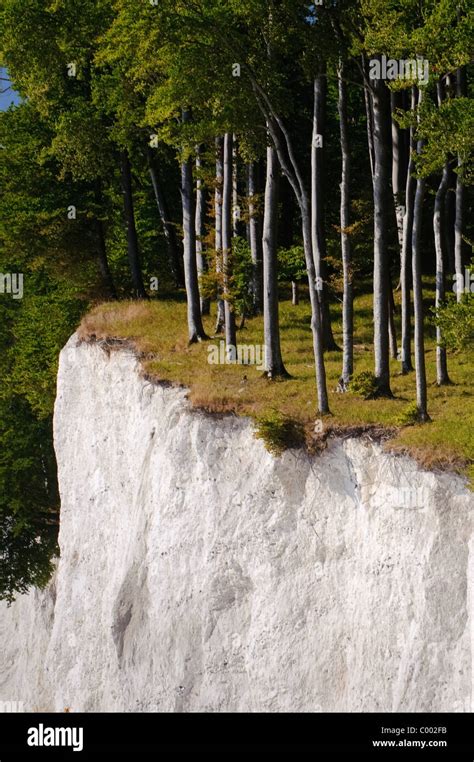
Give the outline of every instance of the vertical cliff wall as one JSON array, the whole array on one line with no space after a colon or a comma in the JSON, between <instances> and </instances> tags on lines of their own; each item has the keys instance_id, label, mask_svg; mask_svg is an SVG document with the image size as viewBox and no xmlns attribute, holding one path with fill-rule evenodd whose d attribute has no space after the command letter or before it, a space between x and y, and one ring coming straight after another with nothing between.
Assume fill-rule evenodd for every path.
<instances>
[{"instance_id":1,"label":"vertical cliff wall","mask_svg":"<svg viewBox=\"0 0 474 762\"><path fill-rule=\"evenodd\" d=\"M387 454L378 445L354 439L333 443L323 455L313 458L293 451L275 460L254 437L250 421L230 416L219 419L191 409L184 390L153 385L140 377L136 358L126 350L106 354L99 346L79 344L73 336L61 354L55 415L55 440L62 498L61 557L54 580L44 592L35 591L0 611L0 700L23 700L27 709L41 710L284 711L472 711L473 597L473 498L459 477L423 472L412 460Z\"/></svg>"}]
</instances>

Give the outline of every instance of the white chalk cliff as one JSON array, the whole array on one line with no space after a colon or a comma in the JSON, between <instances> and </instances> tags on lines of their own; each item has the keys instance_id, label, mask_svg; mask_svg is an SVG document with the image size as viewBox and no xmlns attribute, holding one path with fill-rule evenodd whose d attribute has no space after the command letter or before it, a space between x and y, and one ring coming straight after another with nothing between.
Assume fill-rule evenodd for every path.
<instances>
[{"instance_id":1,"label":"white chalk cliff","mask_svg":"<svg viewBox=\"0 0 474 762\"><path fill-rule=\"evenodd\" d=\"M233 416L213 417L190 407L185 390L152 384L140 376L138 362L130 351L104 352L100 346L81 344L73 336L61 354L55 415L55 438L62 502L60 538L61 558L49 588L21 597L10 608L0 605L0 700L22 700L29 710L262 711L473 711L473 604L474 584L473 497L460 477L423 471L411 459L388 454L377 444L355 439L334 442L317 458L291 450L275 460L254 437L250 421Z\"/></svg>"}]
</instances>

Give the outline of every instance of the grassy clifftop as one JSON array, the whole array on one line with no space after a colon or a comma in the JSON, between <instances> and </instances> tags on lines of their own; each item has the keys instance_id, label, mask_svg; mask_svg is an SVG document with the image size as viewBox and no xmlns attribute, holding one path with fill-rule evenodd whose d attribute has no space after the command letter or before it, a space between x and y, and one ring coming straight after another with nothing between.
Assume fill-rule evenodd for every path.
<instances>
[{"instance_id":1,"label":"grassy clifftop","mask_svg":"<svg viewBox=\"0 0 474 762\"><path fill-rule=\"evenodd\" d=\"M82 321L78 332L82 340L126 339L139 354L146 374L155 379L184 385L190 389L189 398L194 405L212 412L228 412L255 417L280 414L301 423L307 432L317 434L316 439L324 439L329 433L354 428L371 426L390 434L389 446L395 450L409 452L428 468L450 468L474 474L474 408L472 396L473 361L468 354L450 354L449 371L453 385L439 388L436 383L434 330L429 332L426 346L427 374L429 386L429 411L432 421L424 425L401 425L407 410L415 398L415 374L399 375L400 365L396 360L391 361L393 399L366 399L355 394L340 394L336 390L341 368L341 352L330 352L325 356L332 415L320 422L317 414L309 303L303 299L297 307L286 301L280 303L281 338L283 358L291 378L283 381L268 381L256 365L221 364L220 335L207 342L188 346L186 328L186 305L180 295L146 302L110 302L97 305ZM361 295L355 301L355 374L373 370L371 295ZM260 348L263 342L263 318L257 317L246 321L245 327L237 333L240 345ZM332 313L336 341L342 342L340 309L336 306ZM213 337L215 314L204 319L206 332ZM426 304L433 302L429 291Z\"/></svg>"}]
</instances>

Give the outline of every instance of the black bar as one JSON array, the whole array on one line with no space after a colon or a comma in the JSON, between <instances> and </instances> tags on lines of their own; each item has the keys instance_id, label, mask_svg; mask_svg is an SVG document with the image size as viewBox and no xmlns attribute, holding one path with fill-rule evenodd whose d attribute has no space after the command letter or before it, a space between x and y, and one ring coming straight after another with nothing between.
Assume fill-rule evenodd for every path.
<instances>
[{"instance_id":1,"label":"black bar","mask_svg":"<svg viewBox=\"0 0 474 762\"><path fill-rule=\"evenodd\" d=\"M300 750L305 759L317 752L355 753L376 758L403 756L408 758L474 760L474 723L472 714L232 714L223 714L91 713L26 714L0 714L0 762L12 762L25 757L40 760L44 759L93 760L116 754L122 757L139 751L154 758L158 752L180 752L190 755L194 749L206 753L206 759L218 759L233 749L240 753ZM43 742L43 746L28 746L28 738L32 741ZM48 746L50 740L70 746ZM68 732L56 734L56 728L72 729ZM73 752L73 746L80 747L82 741L83 748Z\"/></svg>"}]
</instances>

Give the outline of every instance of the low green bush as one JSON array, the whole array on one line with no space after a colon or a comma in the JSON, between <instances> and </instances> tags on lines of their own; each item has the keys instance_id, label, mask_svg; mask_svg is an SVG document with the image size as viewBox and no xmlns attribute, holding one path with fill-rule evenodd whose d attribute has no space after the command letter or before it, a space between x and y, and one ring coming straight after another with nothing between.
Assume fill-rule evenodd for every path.
<instances>
[{"instance_id":1,"label":"low green bush","mask_svg":"<svg viewBox=\"0 0 474 762\"><path fill-rule=\"evenodd\" d=\"M285 450L293 448L301 448L305 443L305 434L304 427L302 423L277 411L272 412L256 419L257 428L255 434L256 438L261 439L269 452L276 456L280 456Z\"/></svg>"}]
</instances>

